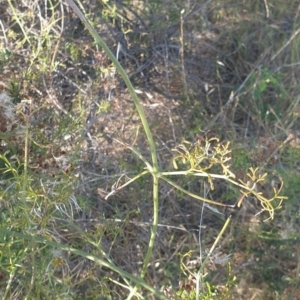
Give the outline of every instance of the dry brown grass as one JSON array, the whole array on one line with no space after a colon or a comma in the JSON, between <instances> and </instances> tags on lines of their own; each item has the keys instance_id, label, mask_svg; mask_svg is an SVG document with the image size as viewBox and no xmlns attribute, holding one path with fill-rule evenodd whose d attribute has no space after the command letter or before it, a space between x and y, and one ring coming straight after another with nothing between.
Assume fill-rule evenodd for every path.
<instances>
[{"instance_id":1,"label":"dry brown grass","mask_svg":"<svg viewBox=\"0 0 300 300\"><path fill-rule=\"evenodd\" d=\"M227 1L199 1L191 6L175 1L148 1L152 6L142 5L143 1L115 2L81 1L87 14L126 70L137 90L156 142L160 167L167 170L172 168L172 149L184 139L195 142L198 134L218 137L233 144L233 166L240 179L245 180L247 167L261 165L274 177L260 189L267 194L278 177L283 178L288 188L284 191L290 198L275 220L263 225L259 217L253 217L260 209L254 199L248 199L240 210L214 212L186 196L182 195L165 183L160 186L160 223L154 252L146 277L147 282L159 289L168 289L170 297L180 290L194 290L195 286L184 266L192 273L199 269L199 243L203 252L211 246L223 225L226 215L233 214L233 221L229 231L222 240L218 253L206 267L207 281L225 299L289 299L298 283L298 214L299 182L295 177L299 175L299 89L297 79L299 75L299 8L296 1ZM1 91L11 91L11 83L19 83L18 97L32 101L24 115L28 116L31 144L29 148L29 173L32 180L41 183L36 185L28 221L18 220L14 222L15 230L33 228L46 237L76 247L94 255L104 255L93 243L97 243L117 266L138 277L148 243L153 211L150 200L152 186L150 180L142 178L105 201L105 197L115 183L121 184L144 168L133 153L115 141L112 137L136 147L148 158L150 154L139 119L127 90L101 49L97 49L92 39L79 20L67 6L59 1L47 2L47 8L39 1L7 2L0 3L1 35L2 49L9 49L12 55L3 63L0 80ZM100 293L109 299L125 299L128 291L115 283L127 284L123 279L105 268L66 253L53 254L41 249L46 261L37 264L45 278L29 291L22 287L26 273L21 273L10 287L11 299L24 296L28 292L43 299L54 282L58 290L51 297L98 299ZM217 180L216 189L208 194L210 198L233 204L240 195L238 191ZM188 190L203 195L206 183L182 177L177 183ZM0 272L3 283L0 287L3 294L9 280L8 264L4 259ZM3 185L0 196L7 202L16 195ZM3 226L8 227L12 205L5 204ZM225 263L217 260L232 254L230 276ZM24 160L24 144L14 146L20 161ZM184 7L183 31L184 41L180 41L180 11ZM29 260L18 259L27 267L33 258L28 253ZM238 277L235 286L228 283L234 276ZM201 214L202 235L199 241L199 227ZM71 287L66 297L65 286ZM144 299L152 299L145 291ZM182 75L182 62L186 72Z\"/></svg>"}]
</instances>

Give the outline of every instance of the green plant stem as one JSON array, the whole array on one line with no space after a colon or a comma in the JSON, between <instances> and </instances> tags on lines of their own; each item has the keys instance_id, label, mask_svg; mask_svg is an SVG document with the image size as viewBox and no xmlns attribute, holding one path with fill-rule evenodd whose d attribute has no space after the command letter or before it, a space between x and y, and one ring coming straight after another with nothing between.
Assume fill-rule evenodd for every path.
<instances>
[{"instance_id":1,"label":"green plant stem","mask_svg":"<svg viewBox=\"0 0 300 300\"><path fill-rule=\"evenodd\" d=\"M231 216L229 216L226 221L218 235L214 243L210 249L205 259L202 264L198 273L202 273L205 266L208 260L215 249L217 245L218 244L220 239L228 226L231 220Z\"/></svg>"},{"instance_id":2,"label":"green plant stem","mask_svg":"<svg viewBox=\"0 0 300 300\"><path fill-rule=\"evenodd\" d=\"M25 115L24 114L25 121L26 119L25 132L25 144L24 151L25 149L24 158L24 184L23 189L24 191L27 190L28 186L28 159L29 141L30 138L29 133L29 121L27 116Z\"/></svg>"},{"instance_id":3,"label":"green plant stem","mask_svg":"<svg viewBox=\"0 0 300 300\"><path fill-rule=\"evenodd\" d=\"M154 210L155 212L153 216L153 225L152 227L150 239L147 252L145 257L143 266L141 274L141 278L144 278L152 253L152 251L154 246L157 230L159 218L158 220L158 214L159 206L158 191L159 181L157 176L153 175L153 196Z\"/></svg>"},{"instance_id":4,"label":"green plant stem","mask_svg":"<svg viewBox=\"0 0 300 300\"><path fill-rule=\"evenodd\" d=\"M31 241L33 240L37 243L41 243L54 248L70 252L74 254L82 257L91 261L93 261L100 265L101 265L117 273L122 277L127 278L151 292L155 296L159 299L168 300L168 299L165 295L158 291L156 289L149 285L143 280L137 277L130 274L114 265L113 263L109 262L102 258L96 257L92 255L81 250L76 249L63 244L61 244L42 238L35 236L28 235L12 231L4 228L0 228L0 233L4 235L8 235Z\"/></svg>"},{"instance_id":5,"label":"green plant stem","mask_svg":"<svg viewBox=\"0 0 300 300\"><path fill-rule=\"evenodd\" d=\"M30 283L28 290L28 291L24 300L30 299L30 295L33 289L35 281L36 281L36 266L35 262L36 248L36 244L34 240L35 239L32 239L32 243L30 252L31 260L32 263L31 266L32 271Z\"/></svg>"},{"instance_id":6,"label":"green plant stem","mask_svg":"<svg viewBox=\"0 0 300 300\"><path fill-rule=\"evenodd\" d=\"M229 216L226 221L218 235L214 243L210 249L198 272L196 276L197 280L196 293L196 299L199 300L199 283L203 273L203 270L207 262L218 244L222 236L229 224L231 219L231 216Z\"/></svg>"},{"instance_id":7,"label":"green plant stem","mask_svg":"<svg viewBox=\"0 0 300 300\"><path fill-rule=\"evenodd\" d=\"M227 207L233 207L236 205L229 205L225 204L215 201L204 198L193 193L187 191L183 188L175 183L171 180L164 176L161 176L161 180L162 179L167 182L174 187L184 193L188 195L189 196L207 203L220 206Z\"/></svg>"},{"instance_id":8,"label":"green plant stem","mask_svg":"<svg viewBox=\"0 0 300 300\"><path fill-rule=\"evenodd\" d=\"M31 43L29 37L27 35L25 30L17 13L16 12L15 8L14 7L11 2L11 0L8 0L9 5L13 13L15 19L17 23L20 27L20 28L24 35L24 40L28 42L30 45Z\"/></svg>"},{"instance_id":9,"label":"green plant stem","mask_svg":"<svg viewBox=\"0 0 300 300\"><path fill-rule=\"evenodd\" d=\"M137 180L139 178L147 174L149 174L149 171L147 170L139 174L125 183L124 185L118 187L114 190L112 190L107 196L106 194L105 200L107 200L110 196L114 194L119 190L123 189L123 188Z\"/></svg>"},{"instance_id":10,"label":"green plant stem","mask_svg":"<svg viewBox=\"0 0 300 300\"><path fill-rule=\"evenodd\" d=\"M151 257L157 230L158 220L158 178L156 177L159 171L156 150L152 134L148 123L142 107L138 99L137 95L131 82L125 71L120 64L114 55L110 50L106 44L101 38L93 27L92 27L87 19L79 9L76 5L73 0L65 0L71 7L77 15L86 26L95 40L102 48L111 60L113 64L119 72L125 83L132 98L142 123L148 142L150 149L152 161L152 167L149 171L152 173L153 177L153 224L147 252L144 260L143 267L141 273L141 278L145 277L144 276Z\"/></svg>"},{"instance_id":11,"label":"green plant stem","mask_svg":"<svg viewBox=\"0 0 300 300\"><path fill-rule=\"evenodd\" d=\"M65 0L72 8L77 15L86 26L89 31L96 41L102 48L108 56L120 74L126 85L130 94L135 105L139 115L145 131L149 145L151 153L152 161L154 170L158 172L158 165L156 151L154 142L152 134L142 107L138 99L137 95L131 82L128 76L123 68L106 44L101 38L93 27L92 27L87 19L79 9L76 5L73 0Z\"/></svg>"},{"instance_id":12,"label":"green plant stem","mask_svg":"<svg viewBox=\"0 0 300 300\"><path fill-rule=\"evenodd\" d=\"M149 171L149 172L153 173L153 169L151 165L143 155L135 148L124 142L114 138L111 138L115 141L131 150L132 152L136 154L136 156L140 158L144 163Z\"/></svg>"},{"instance_id":13,"label":"green plant stem","mask_svg":"<svg viewBox=\"0 0 300 300\"><path fill-rule=\"evenodd\" d=\"M184 95L189 104L190 103L190 99L189 97L187 83L186 78L186 74L184 60L184 33L183 29L184 17L183 19L184 10L182 10L180 16L180 42L181 46L180 53L181 64L182 78Z\"/></svg>"}]
</instances>

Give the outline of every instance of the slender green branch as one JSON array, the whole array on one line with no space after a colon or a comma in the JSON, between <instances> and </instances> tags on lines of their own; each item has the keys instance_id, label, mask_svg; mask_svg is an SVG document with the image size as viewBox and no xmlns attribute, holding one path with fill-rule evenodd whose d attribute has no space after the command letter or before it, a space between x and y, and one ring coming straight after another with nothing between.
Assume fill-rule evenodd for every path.
<instances>
[{"instance_id":1,"label":"slender green branch","mask_svg":"<svg viewBox=\"0 0 300 300\"><path fill-rule=\"evenodd\" d=\"M226 207L233 207L236 205L229 205L225 204L215 201L204 198L193 193L189 192L180 186L175 183L171 180L164 176L160 176L160 178L167 182L174 187L184 193L189 196L207 203L216 205Z\"/></svg>"},{"instance_id":2,"label":"slender green branch","mask_svg":"<svg viewBox=\"0 0 300 300\"><path fill-rule=\"evenodd\" d=\"M11 0L8 0L9 5L13 13L15 19L20 28L23 33L24 37L24 41L26 41L30 44L31 44L30 40L25 30L23 25L22 24L20 19L14 7L11 2Z\"/></svg>"},{"instance_id":3,"label":"slender green branch","mask_svg":"<svg viewBox=\"0 0 300 300\"><path fill-rule=\"evenodd\" d=\"M122 189L128 185L135 181L139 178L147 174L149 174L149 171L147 170L145 171L144 171L128 181L123 185L118 187L114 190L112 190L107 196L106 194L105 200L106 200L111 196L117 192L117 191Z\"/></svg>"},{"instance_id":4,"label":"slender green branch","mask_svg":"<svg viewBox=\"0 0 300 300\"><path fill-rule=\"evenodd\" d=\"M77 6L73 0L65 0L71 7L77 15L86 26L89 31L94 38L96 42L100 45L114 65L120 74L126 85L128 89L139 115L148 140L149 145L152 157L153 169L158 172L158 165L156 151L154 142L152 134L149 126L143 109L138 99L137 95L131 82L128 76L123 68L119 62L111 51L106 44L91 25L90 23Z\"/></svg>"},{"instance_id":5,"label":"slender green branch","mask_svg":"<svg viewBox=\"0 0 300 300\"><path fill-rule=\"evenodd\" d=\"M144 277L148 265L150 260L155 239L157 230L158 218L158 178L155 176L159 173L159 169L157 157L156 150L152 134L148 123L142 107L138 99L137 95L131 82L128 76L123 68L114 55L110 50L106 44L101 38L93 27L92 27L87 19L79 9L76 5L73 0L65 0L72 8L77 15L86 26L89 31L96 41L102 48L111 60L123 79L129 91L137 110L143 126L149 144L151 155L153 165L149 171L153 174L153 225L149 242L147 253L144 260L143 267L141 273L141 277Z\"/></svg>"},{"instance_id":6,"label":"slender green branch","mask_svg":"<svg viewBox=\"0 0 300 300\"><path fill-rule=\"evenodd\" d=\"M153 226L151 232L151 234L147 252L145 257L143 266L141 274L141 278L144 278L152 253L153 248L154 246L157 229L159 220L158 217L158 213L155 213L154 213ZM159 185L159 181L157 176L153 175L153 195L154 211L158 212L159 208L158 194Z\"/></svg>"},{"instance_id":7,"label":"slender green branch","mask_svg":"<svg viewBox=\"0 0 300 300\"><path fill-rule=\"evenodd\" d=\"M159 299L168 300L168 299L165 295L158 291L156 289L149 285L143 280L137 277L130 274L114 265L113 263L109 262L102 258L96 257L92 255L81 250L76 249L63 244L61 244L42 238L35 236L28 235L12 231L4 228L0 228L0 234L6 235L15 236L19 238L24 239L31 241L33 240L37 243L41 243L51 247L66 251L82 257L105 267L117 273L121 276L130 280L143 287L149 291L155 296Z\"/></svg>"},{"instance_id":8,"label":"slender green branch","mask_svg":"<svg viewBox=\"0 0 300 300\"><path fill-rule=\"evenodd\" d=\"M231 218L231 217L232 216L228 217L226 221L218 235L214 243L210 249L198 272L196 278L198 278L199 279L203 273L204 267L206 266L207 262L211 256L213 252L218 244L220 240L220 239L228 226L230 222ZM196 291L197 295L196 294L196 299L199 299L199 290L197 287Z\"/></svg>"},{"instance_id":9,"label":"slender green branch","mask_svg":"<svg viewBox=\"0 0 300 300\"><path fill-rule=\"evenodd\" d=\"M149 171L149 172L153 173L153 169L151 165L143 155L134 147L133 147L126 143L115 138L111 138L115 141L131 150L131 151L137 155L137 157L139 157L144 163Z\"/></svg>"},{"instance_id":10,"label":"slender green branch","mask_svg":"<svg viewBox=\"0 0 300 300\"><path fill-rule=\"evenodd\" d=\"M212 254L218 244L220 240L220 239L228 226L231 220L231 216L229 217L228 217L226 221L218 235L214 243L210 249L207 255L200 268L199 273L202 273L205 266L208 260Z\"/></svg>"}]
</instances>

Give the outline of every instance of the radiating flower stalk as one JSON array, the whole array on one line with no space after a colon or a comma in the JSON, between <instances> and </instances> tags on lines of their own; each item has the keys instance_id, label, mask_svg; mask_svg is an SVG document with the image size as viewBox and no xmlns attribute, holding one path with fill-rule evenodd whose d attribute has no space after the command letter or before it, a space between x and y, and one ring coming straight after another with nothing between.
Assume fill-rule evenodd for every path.
<instances>
[{"instance_id":1,"label":"radiating flower stalk","mask_svg":"<svg viewBox=\"0 0 300 300\"><path fill-rule=\"evenodd\" d=\"M172 150L177 154L173 159L173 164L175 169L179 169L179 164L180 162L180 168L185 171L169 172L165 172L164 175L188 175L206 177L212 190L214 189L213 179L223 179L228 182L239 187L242 195L235 204L235 206L240 207L244 199L250 196L252 196L259 200L262 208L259 214L265 211L269 212L269 217L265 221L274 218L274 211L280 208L283 200L288 198L280 195L283 185L283 181L281 181L280 187L277 189L273 186L273 196L269 197L263 195L263 193L258 191L258 183L262 184L266 181L268 173L261 174L260 169L250 167L246 174L248 178L247 182L244 182L240 179L236 180L235 174L230 170L231 166L230 164L231 156L230 143L220 143L219 139L214 137L215 138L198 139L195 144L185 141Z\"/></svg>"}]
</instances>

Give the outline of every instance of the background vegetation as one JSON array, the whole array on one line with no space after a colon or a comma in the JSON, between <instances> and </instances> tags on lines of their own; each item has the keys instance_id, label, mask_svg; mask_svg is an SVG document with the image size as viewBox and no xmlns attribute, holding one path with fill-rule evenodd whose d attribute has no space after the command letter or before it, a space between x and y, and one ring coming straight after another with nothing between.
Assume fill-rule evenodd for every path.
<instances>
[{"instance_id":1,"label":"background vegetation","mask_svg":"<svg viewBox=\"0 0 300 300\"><path fill-rule=\"evenodd\" d=\"M77 1L78 6L119 61L134 86L155 142L159 172L183 172L172 179L173 185L163 180L159 181L158 225L150 261L146 261L155 213L152 201L153 184L151 176L138 176L148 171L137 152L150 162L153 152L149 148L140 117L129 92L116 67L93 38L83 23L65 1L5 0L0 3L0 207L0 292L3 299L299 299L299 199L300 187L299 164L299 58L300 8L297 1L289 0L217 1L142 0L114 1ZM289 199L275 199L274 209L283 200L282 207L274 211L271 219L264 208L269 202L260 202L259 195L272 200L274 189ZM248 193L239 186L231 184L232 176L223 170L226 164L237 182L252 191ZM249 167L259 176L268 175L255 185ZM219 206L194 199L191 194L216 202ZM218 156L228 145L227 164ZM195 170L204 176L192 176ZM186 164L194 158L194 165Z\"/></svg>"}]
</instances>

